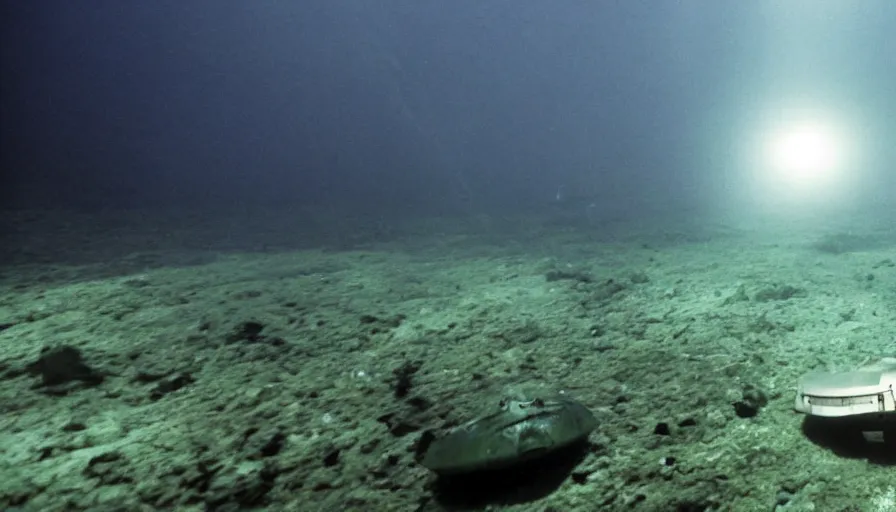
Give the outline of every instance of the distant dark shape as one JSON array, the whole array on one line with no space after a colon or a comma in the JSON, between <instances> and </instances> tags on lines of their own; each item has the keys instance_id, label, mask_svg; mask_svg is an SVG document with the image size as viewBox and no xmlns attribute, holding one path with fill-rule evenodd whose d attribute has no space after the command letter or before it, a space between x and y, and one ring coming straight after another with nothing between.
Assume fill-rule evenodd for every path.
<instances>
[{"instance_id":1,"label":"distant dark shape","mask_svg":"<svg viewBox=\"0 0 896 512\"><path fill-rule=\"evenodd\" d=\"M47 347L43 349L39 358L27 367L29 374L41 376L41 386L54 389L58 392L64 392L68 390L62 386L72 383L82 383L93 387L103 382L104 375L90 367L83 359L80 350L74 347L64 345L57 347Z\"/></svg>"}]
</instances>

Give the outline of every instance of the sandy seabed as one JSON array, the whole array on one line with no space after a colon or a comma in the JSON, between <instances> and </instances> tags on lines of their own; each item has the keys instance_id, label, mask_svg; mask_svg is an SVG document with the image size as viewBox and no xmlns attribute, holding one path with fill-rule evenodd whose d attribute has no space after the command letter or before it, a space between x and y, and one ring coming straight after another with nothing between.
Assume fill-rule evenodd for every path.
<instances>
[{"instance_id":1,"label":"sandy seabed","mask_svg":"<svg viewBox=\"0 0 896 512\"><path fill-rule=\"evenodd\" d=\"M0 509L5 511L140 510L401 511L475 510L510 511L896 511L896 449L855 441L852 431L814 432L793 409L795 382L808 370L848 370L879 357L896 356L896 230L888 226L827 229L709 224L691 221L614 222L605 226L561 219L476 217L396 223L382 221L340 224L278 214L257 217L150 214L61 215L57 212L21 212L4 217L0 298ZM521 388L536 394L567 393L589 408L600 423L572 464L539 464L511 477L497 474L447 490L419 463L420 439L491 411L502 397Z\"/></svg>"}]
</instances>

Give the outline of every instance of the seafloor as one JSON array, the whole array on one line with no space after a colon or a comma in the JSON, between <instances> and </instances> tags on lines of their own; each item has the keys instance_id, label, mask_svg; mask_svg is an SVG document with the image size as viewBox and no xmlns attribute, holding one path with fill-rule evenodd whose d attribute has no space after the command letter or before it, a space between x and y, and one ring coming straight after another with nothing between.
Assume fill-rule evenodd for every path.
<instances>
[{"instance_id":1,"label":"seafloor","mask_svg":"<svg viewBox=\"0 0 896 512\"><path fill-rule=\"evenodd\" d=\"M896 511L896 452L891 445L859 442L847 431L813 431L793 409L795 383L806 371L848 369L896 353L896 228L885 223L816 223L811 230L779 222L711 224L698 220L582 222L540 218L510 219L491 216L408 222L370 221L322 222L288 214L168 215L113 212L103 215L22 212L3 214L0 289L0 509L7 511L425 511L452 510L529 511ZM490 411L504 394L522 389L571 395L592 410L601 423L572 460L543 460L512 475L489 474L460 486L443 486L419 462L419 439Z\"/></svg>"}]
</instances>

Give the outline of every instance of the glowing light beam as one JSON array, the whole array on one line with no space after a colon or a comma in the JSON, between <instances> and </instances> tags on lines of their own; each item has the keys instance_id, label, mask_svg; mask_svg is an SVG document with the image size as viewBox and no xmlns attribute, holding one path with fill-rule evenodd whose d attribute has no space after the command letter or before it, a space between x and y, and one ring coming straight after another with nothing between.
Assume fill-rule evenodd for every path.
<instances>
[{"instance_id":1,"label":"glowing light beam","mask_svg":"<svg viewBox=\"0 0 896 512\"><path fill-rule=\"evenodd\" d=\"M837 173L842 171L845 154L845 137L832 127L816 122L782 127L771 133L766 148L768 164L778 178L796 185L809 185L830 180Z\"/></svg>"}]
</instances>

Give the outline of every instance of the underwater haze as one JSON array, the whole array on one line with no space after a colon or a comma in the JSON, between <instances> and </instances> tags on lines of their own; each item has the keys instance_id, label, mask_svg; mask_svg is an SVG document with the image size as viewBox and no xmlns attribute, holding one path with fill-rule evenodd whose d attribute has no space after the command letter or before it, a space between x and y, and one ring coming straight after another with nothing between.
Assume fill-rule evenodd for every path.
<instances>
[{"instance_id":1,"label":"underwater haze","mask_svg":"<svg viewBox=\"0 0 896 512\"><path fill-rule=\"evenodd\" d=\"M674 511L896 510L896 53L893 48L896 3L887 0L615 1L0 0L0 510L41 512L81 510L287 511L338 510Z\"/></svg>"}]
</instances>

